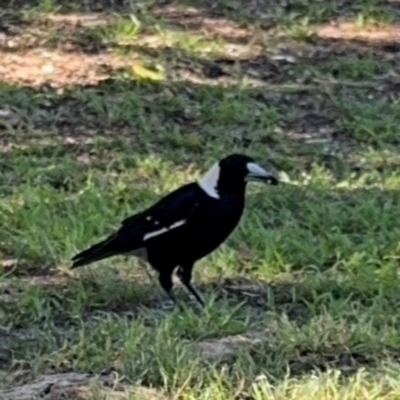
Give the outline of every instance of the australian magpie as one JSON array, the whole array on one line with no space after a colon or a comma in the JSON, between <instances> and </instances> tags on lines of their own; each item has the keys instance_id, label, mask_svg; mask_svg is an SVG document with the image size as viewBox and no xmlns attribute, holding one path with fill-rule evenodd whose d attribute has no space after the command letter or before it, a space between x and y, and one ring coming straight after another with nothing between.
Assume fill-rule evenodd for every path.
<instances>
[{"instance_id":1,"label":"australian magpie","mask_svg":"<svg viewBox=\"0 0 400 400\"><path fill-rule=\"evenodd\" d=\"M172 289L172 273L178 267L177 274L181 281L203 307L204 302L201 296L191 283L193 266L195 262L212 252L227 238L238 224L244 210L246 182L254 180L261 181L274 185L278 184L278 176L272 172L261 167L250 157L240 154L231 154L215 164L199 181L186 184L170 193L149 208L123 220L120 229L101 242L78 254L72 259L74 268L117 255L133 255L150 264L159 273L159 282L171 299L176 302Z\"/></svg>"}]
</instances>

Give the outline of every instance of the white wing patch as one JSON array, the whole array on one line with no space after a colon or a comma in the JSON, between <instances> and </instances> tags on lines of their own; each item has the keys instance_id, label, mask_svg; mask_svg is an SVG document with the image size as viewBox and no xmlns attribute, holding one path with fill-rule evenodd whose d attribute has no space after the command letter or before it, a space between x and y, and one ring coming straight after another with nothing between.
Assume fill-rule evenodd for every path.
<instances>
[{"instance_id":1,"label":"white wing patch","mask_svg":"<svg viewBox=\"0 0 400 400\"><path fill-rule=\"evenodd\" d=\"M219 199L219 195L217 191L217 186L220 174L220 168L219 163L216 163L198 182L199 186L211 197Z\"/></svg>"},{"instance_id":2,"label":"white wing patch","mask_svg":"<svg viewBox=\"0 0 400 400\"><path fill-rule=\"evenodd\" d=\"M173 229L177 227L181 226L186 223L186 220L182 220L180 221L179 221L170 226L169 229Z\"/></svg>"},{"instance_id":3,"label":"white wing patch","mask_svg":"<svg viewBox=\"0 0 400 400\"><path fill-rule=\"evenodd\" d=\"M143 239L145 241L151 238L162 234L168 232L168 231L183 225L186 223L186 220L182 220L173 224L168 227L165 227L156 231L151 232L145 235Z\"/></svg>"}]
</instances>

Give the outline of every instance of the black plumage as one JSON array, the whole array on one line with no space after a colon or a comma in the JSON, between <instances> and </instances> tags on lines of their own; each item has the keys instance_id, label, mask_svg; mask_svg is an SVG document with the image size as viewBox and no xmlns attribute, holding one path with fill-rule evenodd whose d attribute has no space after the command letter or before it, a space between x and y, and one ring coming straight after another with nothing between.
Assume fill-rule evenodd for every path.
<instances>
[{"instance_id":1,"label":"black plumage","mask_svg":"<svg viewBox=\"0 0 400 400\"><path fill-rule=\"evenodd\" d=\"M195 262L212 252L227 238L238 224L244 210L246 182L250 180L260 180L272 184L279 183L276 175L257 165L252 158L239 154L232 154L214 165L199 181L186 184L167 195L151 207L124 220L120 229L101 242L78 254L72 259L74 268L117 255L135 255L148 262L159 274L159 282L171 299L176 301L172 290L172 274L177 267L177 274L181 281L203 306L205 302L191 284L192 270Z\"/></svg>"}]
</instances>

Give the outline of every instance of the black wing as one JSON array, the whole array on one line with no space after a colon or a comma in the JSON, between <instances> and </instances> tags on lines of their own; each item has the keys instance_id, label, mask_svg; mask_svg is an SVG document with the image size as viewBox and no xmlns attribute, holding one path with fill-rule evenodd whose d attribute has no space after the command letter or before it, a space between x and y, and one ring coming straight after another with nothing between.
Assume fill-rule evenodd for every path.
<instances>
[{"instance_id":1,"label":"black wing","mask_svg":"<svg viewBox=\"0 0 400 400\"><path fill-rule=\"evenodd\" d=\"M172 192L147 209L123 220L121 228L116 232L103 241L76 255L72 260L74 263L72 268L85 265L114 255L128 253L144 246L146 241L158 236L167 235L170 230L175 230L184 226L192 213L196 209L204 194L196 183L190 183Z\"/></svg>"},{"instance_id":2,"label":"black wing","mask_svg":"<svg viewBox=\"0 0 400 400\"><path fill-rule=\"evenodd\" d=\"M144 211L134 215L122 221L122 226L119 231L121 235L128 235L131 241L133 235L137 241L139 246L152 237L158 236L166 234L172 229L176 229L186 224L191 215L198 206L204 194L196 183L190 183L172 192L163 198L151 207Z\"/></svg>"}]
</instances>

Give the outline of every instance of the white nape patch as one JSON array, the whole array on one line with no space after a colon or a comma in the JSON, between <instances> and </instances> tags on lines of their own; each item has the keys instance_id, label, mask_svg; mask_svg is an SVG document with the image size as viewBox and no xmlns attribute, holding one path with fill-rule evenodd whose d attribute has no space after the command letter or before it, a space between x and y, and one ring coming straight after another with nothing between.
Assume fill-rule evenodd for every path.
<instances>
[{"instance_id":1,"label":"white nape patch","mask_svg":"<svg viewBox=\"0 0 400 400\"><path fill-rule=\"evenodd\" d=\"M148 221L149 221L153 218L151 216L147 216L146 219Z\"/></svg>"},{"instance_id":2,"label":"white nape patch","mask_svg":"<svg viewBox=\"0 0 400 400\"><path fill-rule=\"evenodd\" d=\"M257 164L252 162L248 162L250 163L247 163L247 168L249 172L250 175L257 177L268 177L269 175L266 170L261 167Z\"/></svg>"},{"instance_id":3,"label":"white nape patch","mask_svg":"<svg viewBox=\"0 0 400 400\"><path fill-rule=\"evenodd\" d=\"M219 199L219 195L217 191L217 184L219 179L220 173L220 168L219 163L217 163L213 165L213 166L198 182L199 186L211 197Z\"/></svg>"},{"instance_id":4,"label":"white nape patch","mask_svg":"<svg viewBox=\"0 0 400 400\"><path fill-rule=\"evenodd\" d=\"M163 228L159 230L146 234L143 239L145 241L150 238L153 237L160 235L180 226L181 226L186 223L186 220L182 220L173 224L166 228Z\"/></svg>"}]
</instances>

